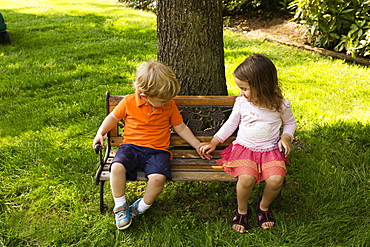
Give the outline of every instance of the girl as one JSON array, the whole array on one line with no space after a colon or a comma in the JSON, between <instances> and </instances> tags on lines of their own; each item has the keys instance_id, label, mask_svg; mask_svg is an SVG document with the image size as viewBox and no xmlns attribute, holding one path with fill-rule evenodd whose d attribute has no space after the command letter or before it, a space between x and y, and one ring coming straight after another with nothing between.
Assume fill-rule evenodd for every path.
<instances>
[{"instance_id":1,"label":"girl","mask_svg":"<svg viewBox=\"0 0 370 247\"><path fill-rule=\"evenodd\" d=\"M202 155L209 154L215 149L217 145L225 140L238 128L236 140L219 154L223 157L215 162L223 166L225 172L239 179L236 186L237 196L237 207L232 222L232 227L236 232L245 233L248 225L247 215L248 211L248 201L255 183L266 182L263 195L256 207L258 225L265 229L269 229L275 224L275 220L272 216L270 205L280 192L286 173L286 165L289 161L287 157L292 149L291 142L295 131L296 123L290 106L290 102L284 99L278 81L276 68L269 58L262 55L256 54L248 57L234 70L234 79L241 91L241 96L237 98L230 117L216 134L210 143L201 147ZM282 134L280 139L280 126L284 125Z\"/></svg>"}]
</instances>

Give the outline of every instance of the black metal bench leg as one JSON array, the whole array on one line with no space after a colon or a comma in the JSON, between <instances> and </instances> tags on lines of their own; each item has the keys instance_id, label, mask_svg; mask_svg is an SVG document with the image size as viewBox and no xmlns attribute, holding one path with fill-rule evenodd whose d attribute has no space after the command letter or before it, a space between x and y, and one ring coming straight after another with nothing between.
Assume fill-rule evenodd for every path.
<instances>
[{"instance_id":1,"label":"black metal bench leg","mask_svg":"<svg viewBox=\"0 0 370 247\"><path fill-rule=\"evenodd\" d=\"M100 212L103 214L105 212L104 205L104 185L105 181L100 181Z\"/></svg>"}]
</instances>

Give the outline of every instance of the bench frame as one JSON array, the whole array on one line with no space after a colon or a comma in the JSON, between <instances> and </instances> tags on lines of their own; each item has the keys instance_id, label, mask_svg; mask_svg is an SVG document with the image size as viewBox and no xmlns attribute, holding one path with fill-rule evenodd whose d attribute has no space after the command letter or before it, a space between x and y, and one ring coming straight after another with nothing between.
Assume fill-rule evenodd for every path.
<instances>
[{"instance_id":1,"label":"bench frame","mask_svg":"<svg viewBox=\"0 0 370 247\"><path fill-rule=\"evenodd\" d=\"M212 139L214 135L228 118L234 105L236 96L177 96L174 99L183 117L184 122L201 142L208 142ZM212 153L213 158L211 160L201 159L195 149L175 133L171 130L170 150L173 154L173 158L171 162L172 181L237 181L237 179L224 172L221 166L218 166L215 160L220 158L219 152L235 141L236 132L223 143L219 145L216 150ZM102 214L105 211L104 200L104 187L105 181L110 181L110 174L109 170L110 162L115 155L122 141L122 135L124 124L121 120L106 136L106 140L105 150L100 150L100 146L95 147L96 154L99 154L99 167L97 170L95 178L96 185L100 185L100 210ZM109 115L118 104L125 96L113 96L106 92L106 115ZM137 170L137 181L147 181L142 170ZM279 209L281 204L281 195L279 194L277 201Z\"/></svg>"}]
</instances>

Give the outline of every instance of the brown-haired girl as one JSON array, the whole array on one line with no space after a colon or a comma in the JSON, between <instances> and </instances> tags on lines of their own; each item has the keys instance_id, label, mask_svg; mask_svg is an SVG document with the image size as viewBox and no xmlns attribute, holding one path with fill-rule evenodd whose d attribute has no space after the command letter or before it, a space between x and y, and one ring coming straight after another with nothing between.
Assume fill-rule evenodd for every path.
<instances>
[{"instance_id":1,"label":"brown-haired girl","mask_svg":"<svg viewBox=\"0 0 370 247\"><path fill-rule=\"evenodd\" d=\"M276 68L269 58L259 54L248 56L234 71L235 81L241 91L241 96L237 97L230 117L216 134L209 144L201 147L202 154L209 154L215 149L217 145L225 140L238 128L236 140L219 154L223 157L216 162L223 166L225 172L238 178L236 186L238 204L232 222L232 227L236 232L245 233L248 226L248 202L255 183L266 182L263 194L259 202L256 206L258 225L265 229L270 229L275 223L270 206L281 190L286 172L286 165L289 161L287 157L292 149L291 143L296 127L296 122L290 106L290 102L284 99L278 81ZM280 138L280 128L283 124L283 130Z\"/></svg>"}]
</instances>

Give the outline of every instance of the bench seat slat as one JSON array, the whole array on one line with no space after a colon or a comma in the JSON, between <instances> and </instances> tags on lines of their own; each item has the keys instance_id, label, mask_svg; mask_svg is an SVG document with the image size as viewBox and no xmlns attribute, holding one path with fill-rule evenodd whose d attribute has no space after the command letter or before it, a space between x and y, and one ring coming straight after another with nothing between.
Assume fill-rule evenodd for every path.
<instances>
[{"instance_id":1,"label":"bench seat slat","mask_svg":"<svg viewBox=\"0 0 370 247\"><path fill-rule=\"evenodd\" d=\"M204 171L208 170L211 172L218 172L222 171L222 166L216 165L218 164L209 165L205 165L200 163L192 165L188 163L182 162L184 163L172 166L171 167L171 171L190 170L204 170ZM103 169L103 171L108 171L110 165L108 164L106 164Z\"/></svg>"},{"instance_id":2,"label":"bench seat slat","mask_svg":"<svg viewBox=\"0 0 370 247\"><path fill-rule=\"evenodd\" d=\"M211 173L207 172L197 171L191 172L193 171L189 171L185 172L172 172L172 181L236 181L237 179L233 177L226 173ZM146 180L143 173L141 171L141 175L139 172L138 175L138 180L140 181L144 181Z\"/></svg>"},{"instance_id":3,"label":"bench seat slat","mask_svg":"<svg viewBox=\"0 0 370 247\"><path fill-rule=\"evenodd\" d=\"M222 166L220 166L216 163L214 161L212 162L207 163L194 159L179 159L181 160L176 160L172 163L171 164L171 171L188 170L197 170L201 169L204 170L208 170L211 172L221 172L222 170ZM103 171L108 171L109 169L110 164L106 163L104 166Z\"/></svg>"},{"instance_id":4,"label":"bench seat slat","mask_svg":"<svg viewBox=\"0 0 370 247\"><path fill-rule=\"evenodd\" d=\"M193 172L190 171L186 172L173 172L172 175L173 176L172 181L237 181L237 179L231 176L226 173L213 173L197 171ZM144 175L144 174L141 170L138 174L137 181L145 181L147 180ZM109 173L105 171L103 171L101 175L102 180L107 181L109 180Z\"/></svg>"},{"instance_id":5,"label":"bench seat slat","mask_svg":"<svg viewBox=\"0 0 370 247\"><path fill-rule=\"evenodd\" d=\"M188 166L192 167L197 166L207 166L211 167L214 166L218 166L214 159L208 160L199 159L195 159L189 158L191 159L183 158L185 159L181 158L179 159L175 159L171 160L171 169L177 166Z\"/></svg>"},{"instance_id":6,"label":"bench seat slat","mask_svg":"<svg viewBox=\"0 0 370 247\"><path fill-rule=\"evenodd\" d=\"M194 149L189 150L185 149L186 150L180 149L171 149L171 151L173 155L173 159L177 159L182 158L180 159L188 158L201 159L198 154L196 150ZM221 157L220 154L221 150L216 150L212 152L213 159L217 159ZM109 155L108 159L112 159L116 154L118 150L119 149L111 149Z\"/></svg>"},{"instance_id":7,"label":"bench seat slat","mask_svg":"<svg viewBox=\"0 0 370 247\"><path fill-rule=\"evenodd\" d=\"M177 150L179 149L173 150L172 148L171 152L173 153L173 159L180 159L189 158L198 159L200 158L196 150ZM216 150L212 152L213 159L217 159L221 157L220 154L221 150Z\"/></svg>"}]
</instances>

